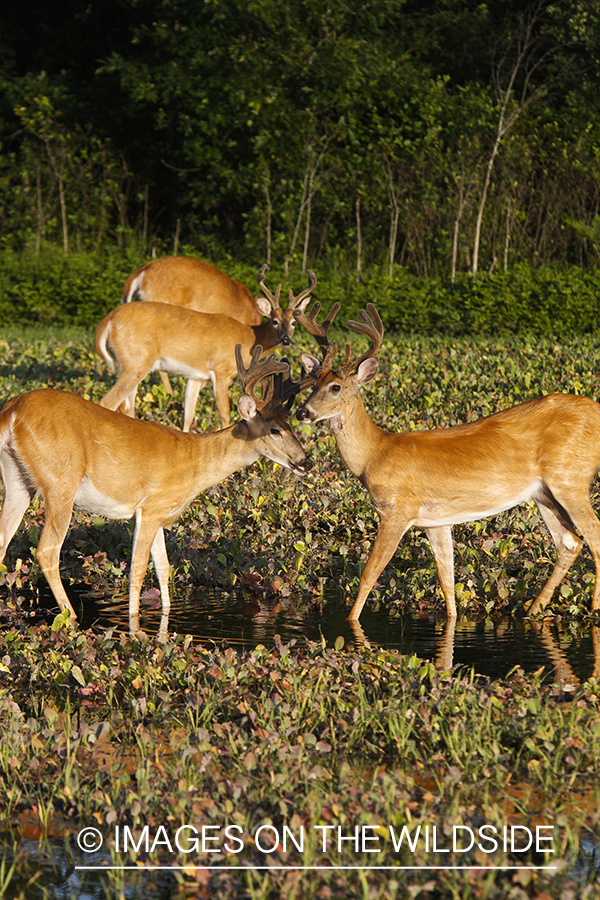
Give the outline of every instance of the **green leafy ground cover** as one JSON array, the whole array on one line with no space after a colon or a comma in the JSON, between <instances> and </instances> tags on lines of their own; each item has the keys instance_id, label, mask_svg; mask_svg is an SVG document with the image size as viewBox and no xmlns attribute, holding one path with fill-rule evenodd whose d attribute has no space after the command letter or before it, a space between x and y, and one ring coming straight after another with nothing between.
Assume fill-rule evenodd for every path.
<instances>
[{"instance_id":1,"label":"green leafy ground cover","mask_svg":"<svg viewBox=\"0 0 600 900\"><path fill-rule=\"evenodd\" d=\"M598 683L592 679L572 695L518 672L497 683L462 672L440 673L430 664L374 650L299 643L242 653L199 646L181 638L164 646L131 643L127 637L31 624L23 610L40 577L33 555L43 518L42 505L32 507L9 552L2 587L4 629L0 637L0 814L7 852L0 873L14 896L35 897L31 864L9 845L30 829L49 840L70 833L69 848L81 827L95 825L105 834L108 858L123 863L114 845L115 827L176 829L180 825L239 825L250 838L262 824L308 834L303 864L433 865L467 858L418 849L394 851L389 826L415 836L418 826L438 826L442 848L455 826L554 825L554 855L473 852L468 859L479 871L443 871L213 872L201 869L175 875L106 873L106 896L119 897L136 882L164 897L404 897L551 897L600 896L596 874L575 861L585 842L598 846ZM299 431L316 464L309 478L299 481L263 462L233 477L198 499L167 536L176 593L202 584L226 593L252 585L307 609L324 604L323 584L332 578L353 595L376 530L376 520L360 486L344 472L326 427ZM590 335L576 340L399 338L384 344L380 374L365 399L375 419L394 430L456 424L556 389L599 398L600 340ZM533 505L484 522L455 529L459 609L468 615L516 616L549 574L554 552ZM90 334L19 336L5 330L0 336L0 385L3 399L40 386L64 387L98 400L114 380L95 357ZM108 595L125 591L132 531L121 523L106 523L78 513L62 553L62 575ZM406 537L370 602L374 608L444 611L430 552L417 532ZM589 615L594 567L585 550L553 605L554 613L578 619ZM140 416L181 423L182 389L171 400L154 380L140 388ZM375 826L378 853L358 852L351 842L321 850L315 826L332 826L351 836L356 826ZM298 860L297 851L262 853L247 840L244 859L272 866ZM523 862L559 865L558 873L483 871L484 866ZM212 854L170 854L158 843L151 860L208 865ZM206 390L199 406L199 428L217 427L213 396ZM238 865L242 857L227 853L223 861Z\"/></svg>"},{"instance_id":2,"label":"green leafy ground cover","mask_svg":"<svg viewBox=\"0 0 600 900\"><path fill-rule=\"evenodd\" d=\"M502 684L458 674L438 674L432 664L384 653L325 648L319 644L258 648L246 654L200 647L185 639L156 648L114 636L17 626L0 636L3 680L0 714L4 737L0 754L0 787L5 828L43 826L50 835L76 834L84 826L96 826L105 837L108 859L115 864L149 863L210 865L427 866L465 863L466 855L427 852L424 842L395 851L389 826L398 838L404 826L413 841L427 825L439 828L437 849L451 846L452 827L492 825L500 835L505 825L554 826L554 855L474 852L467 857L480 871L361 871L277 872L194 871L174 877L142 875L157 890L183 897L404 897L421 887L426 896L543 898L544 894L569 900L576 883L573 861L581 840L598 834L599 684L588 684L573 698L518 673ZM237 826L245 848L227 841L236 852L185 854L163 843L181 826ZM261 825L307 835L302 857L293 846L267 853L272 830L252 842ZM122 852L125 824L140 839L146 825L151 836L149 852ZM369 853L347 841L339 851L337 827L345 837L369 825ZM557 865L558 872L485 871L486 865ZM115 897L126 875L104 876ZM322 832L314 827L333 826L323 853ZM163 844L151 846L161 825ZM585 885L590 875L582 868L578 874Z\"/></svg>"}]
</instances>

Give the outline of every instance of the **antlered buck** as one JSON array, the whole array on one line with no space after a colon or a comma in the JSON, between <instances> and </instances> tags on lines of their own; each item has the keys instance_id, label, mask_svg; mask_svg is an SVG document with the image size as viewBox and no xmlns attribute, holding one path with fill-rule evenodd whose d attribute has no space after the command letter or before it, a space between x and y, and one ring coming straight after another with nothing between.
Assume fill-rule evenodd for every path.
<instances>
[{"instance_id":1,"label":"antlered buck","mask_svg":"<svg viewBox=\"0 0 600 900\"><path fill-rule=\"evenodd\" d=\"M262 316L267 316L277 331L281 329L284 312L279 310L278 301L271 310L263 297L255 297L245 285L231 278L217 268L204 261L193 258L171 256L150 261L131 275L124 286L122 302L127 303L135 299L144 301L165 303L202 312L229 316L249 326L259 326L262 322ZM173 393L167 373L159 370L160 379L167 391ZM264 265L259 272L259 285L268 266ZM288 331L292 315L289 315L287 325Z\"/></svg>"},{"instance_id":2,"label":"antlered buck","mask_svg":"<svg viewBox=\"0 0 600 900\"><path fill-rule=\"evenodd\" d=\"M70 523L73 507L109 518L135 520L129 587L130 631L138 631L140 591L151 553L161 591L163 620L169 615L169 566L163 530L180 515L189 503L200 493L263 455L302 476L312 467L287 421L287 408L291 387L277 373L289 374L289 363L271 357L259 363L260 347L256 348L247 370L237 352L239 372L244 391L237 405L243 420L222 431L206 434L186 434L162 425L132 419L102 408L72 393L48 389L26 393L8 402L0 412L0 467L6 495L0 515L0 563L34 494L41 494L45 504L45 522L37 549L37 559L60 608L74 613L59 574L60 551ZM261 397L254 391L259 381L264 384Z\"/></svg>"},{"instance_id":3,"label":"antlered buck","mask_svg":"<svg viewBox=\"0 0 600 900\"><path fill-rule=\"evenodd\" d=\"M135 298L153 302L167 303L204 312L231 316L248 325L260 325L262 320L253 294L245 285L232 279L215 267L202 260L184 257L164 257L148 262L130 276L124 286L122 302L129 302Z\"/></svg>"},{"instance_id":4,"label":"antlered buck","mask_svg":"<svg viewBox=\"0 0 600 900\"><path fill-rule=\"evenodd\" d=\"M332 364L338 347L328 342L327 331L340 304L333 308L321 326L316 321L320 305L316 303L308 317L300 313L297 317L317 339L324 354L323 362L308 354L302 354L303 365L316 384L312 393L296 414L302 422L329 421L345 464L367 489L381 520L374 547L362 573L357 596L348 618L357 621L375 581L393 555L405 531L412 526L424 529L431 544L449 618L456 617L453 553L451 526L490 516L534 499L556 545L556 563L550 577L529 609L530 614L542 611L583 547L576 528L589 544L597 571L591 610L600 610L600 523L589 501L590 484L600 465L600 406L589 398L554 393L464 425L410 433L388 433L375 425L364 409L359 389L374 378L379 368L375 355L381 344L384 328L373 304L360 311L361 322L347 322L348 327L371 338L370 349L354 360L348 344L344 364L334 371Z\"/></svg>"},{"instance_id":5,"label":"antlered buck","mask_svg":"<svg viewBox=\"0 0 600 900\"><path fill-rule=\"evenodd\" d=\"M294 313L304 311L317 281L313 272L309 273L309 286L295 297L290 289L288 309L281 309L279 302L281 285L273 295L264 284L264 265L258 276L260 286L265 295L260 306L269 320L258 325L246 325L229 316L206 313L162 303L148 302L121 305L109 313L96 327L96 350L112 369L116 360L120 373L116 383L99 403L110 410L120 409L133 417L138 383L152 371L159 370L187 378L184 401L184 431L188 431L194 418L198 394L202 387L211 379L222 428L228 426L230 410L229 387L236 374L235 346L240 343L244 360L249 360L253 350L259 344L265 353L278 345L289 346L295 326Z\"/></svg>"}]
</instances>

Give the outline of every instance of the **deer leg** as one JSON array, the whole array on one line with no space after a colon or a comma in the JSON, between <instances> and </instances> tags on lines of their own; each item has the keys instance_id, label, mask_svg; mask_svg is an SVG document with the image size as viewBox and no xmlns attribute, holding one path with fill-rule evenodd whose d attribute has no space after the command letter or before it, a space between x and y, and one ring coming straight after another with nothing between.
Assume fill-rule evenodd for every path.
<instances>
[{"instance_id":1,"label":"deer leg","mask_svg":"<svg viewBox=\"0 0 600 900\"><path fill-rule=\"evenodd\" d=\"M144 520L142 508L136 511L136 522L134 534L130 572L129 595L129 625L131 633L139 630L139 610L141 589L148 566L151 551L154 561L158 560L157 574L161 591L161 598L164 610L168 611L170 603L168 591L168 560L164 543L164 537L160 523L155 520ZM166 589L166 597L162 592Z\"/></svg>"},{"instance_id":2,"label":"deer leg","mask_svg":"<svg viewBox=\"0 0 600 900\"><path fill-rule=\"evenodd\" d=\"M595 566L595 583L591 611L600 610L600 522L590 502L588 491L582 493L581 488L573 488L571 495L563 487L560 492L554 492L557 498L574 524L582 534L591 551Z\"/></svg>"},{"instance_id":3,"label":"deer leg","mask_svg":"<svg viewBox=\"0 0 600 900\"><path fill-rule=\"evenodd\" d=\"M447 616L455 619L457 615L455 596L454 564L452 531L450 526L427 527L425 531L433 552L438 576L446 602Z\"/></svg>"},{"instance_id":4,"label":"deer leg","mask_svg":"<svg viewBox=\"0 0 600 900\"><path fill-rule=\"evenodd\" d=\"M387 518L382 517L379 530L369 558L363 571L359 586L358 594L348 617L350 621L358 619L370 592L377 579L395 552L400 541L407 528L406 522L400 522L396 519L391 517Z\"/></svg>"},{"instance_id":5,"label":"deer leg","mask_svg":"<svg viewBox=\"0 0 600 900\"><path fill-rule=\"evenodd\" d=\"M173 395L173 390L167 373L165 372L159 371L159 376L162 384L166 391L168 395Z\"/></svg>"},{"instance_id":6,"label":"deer leg","mask_svg":"<svg viewBox=\"0 0 600 900\"><path fill-rule=\"evenodd\" d=\"M123 405L124 407L123 412L132 417L136 414L134 408L137 389L139 382L148 375L152 368L148 367L147 369L140 368L135 372L121 374L115 385L110 390L100 401L100 405L105 408L113 410L117 410Z\"/></svg>"},{"instance_id":7,"label":"deer leg","mask_svg":"<svg viewBox=\"0 0 600 900\"><path fill-rule=\"evenodd\" d=\"M131 417L135 418L135 407L137 391L139 385L136 385L133 389L128 395L123 403L120 408L125 414Z\"/></svg>"},{"instance_id":8,"label":"deer leg","mask_svg":"<svg viewBox=\"0 0 600 900\"><path fill-rule=\"evenodd\" d=\"M230 415L229 381L215 378L213 382L215 397L221 423L221 427L225 428L229 425Z\"/></svg>"},{"instance_id":9,"label":"deer leg","mask_svg":"<svg viewBox=\"0 0 600 900\"><path fill-rule=\"evenodd\" d=\"M73 504L72 497L69 501L62 497L50 497L45 495L46 512L45 523L39 541L36 556L43 573L61 610L69 610L75 619L75 613L66 593L59 573L60 554L71 519Z\"/></svg>"},{"instance_id":10,"label":"deer leg","mask_svg":"<svg viewBox=\"0 0 600 900\"><path fill-rule=\"evenodd\" d=\"M167 615L170 609L169 580L170 567L165 544L164 531L162 527L159 527L151 547L151 554L160 588L162 607L162 616Z\"/></svg>"},{"instance_id":11,"label":"deer leg","mask_svg":"<svg viewBox=\"0 0 600 900\"><path fill-rule=\"evenodd\" d=\"M192 423L195 415L197 400L199 392L206 384L206 379L198 380L192 379L188 379L186 383L184 399L184 417L183 432L189 432Z\"/></svg>"},{"instance_id":12,"label":"deer leg","mask_svg":"<svg viewBox=\"0 0 600 900\"><path fill-rule=\"evenodd\" d=\"M164 531L161 526L157 533L151 548L151 553L160 587L162 604L160 625L157 640L161 643L166 643L168 639L169 613L170 609L169 581L170 567L165 545L164 535Z\"/></svg>"},{"instance_id":13,"label":"deer leg","mask_svg":"<svg viewBox=\"0 0 600 900\"><path fill-rule=\"evenodd\" d=\"M161 526L157 532L151 547L151 554L160 587L162 606L161 613L161 617L157 639L161 643L166 643L168 638L169 613L170 609L169 582L170 567L165 545L164 535L164 531Z\"/></svg>"},{"instance_id":14,"label":"deer leg","mask_svg":"<svg viewBox=\"0 0 600 900\"><path fill-rule=\"evenodd\" d=\"M20 471L13 458L2 452L1 459L2 480L4 484L5 492L4 500L0 514L0 565L3 561L8 547L31 501L31 494L24 481Z\"/></svg>"},{"instance_id":15,"label":"deer leg","mask_svg":"<svg viewBox=\"0 0 600 900\"><path fill-rule=\"evenodd\" d=\"M573 522L567 509L558 503L550 491L544 491L543 495L535 498L541 515L552 537L556 550L556 560L554 568L548 580L537 597L529 607L528 614L534 614L543 611L550 601L555 590L562 580L579 554L583 544L581 540L575 532Z\"/></svg>"}]
</instances>

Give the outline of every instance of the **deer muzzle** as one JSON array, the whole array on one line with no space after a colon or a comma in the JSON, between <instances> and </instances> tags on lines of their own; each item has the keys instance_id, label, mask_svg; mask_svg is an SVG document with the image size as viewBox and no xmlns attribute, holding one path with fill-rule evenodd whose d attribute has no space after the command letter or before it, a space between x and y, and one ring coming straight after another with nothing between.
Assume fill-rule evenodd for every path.
<instances>
[{"instance_id":1,"label":"deer muzzle","mask_svg":"<svg viewBox=\"0 0 600 900\"><path fill-rule=\"evenodd\" d=\"M296 416L299 421L304 422L308 422L312 421L313 415L307 407L306 404L301 405L296 412Z\"/></svg>"},{"instance_id":2,"label":"deer muzzle","mask_svg":"<svg viewBox=\"0 0 600 900\"><path fill-rule=\"evenodd\" d=\"M295 462L291 464L292 471L299 475L307 474L311 470L313 465L312 460L307 457L302 461L297 463Z\"/></svg>"}]
</instances>

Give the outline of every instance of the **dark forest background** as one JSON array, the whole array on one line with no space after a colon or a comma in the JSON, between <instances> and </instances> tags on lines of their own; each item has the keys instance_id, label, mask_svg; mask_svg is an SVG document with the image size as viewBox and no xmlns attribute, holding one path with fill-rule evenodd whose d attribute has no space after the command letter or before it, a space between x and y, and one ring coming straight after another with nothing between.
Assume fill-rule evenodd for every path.
<instances>
[{"instance_id":1,"label":"dark forest background","mask_svg":"<svg viewBox=\"0 0 600 900\"><path fill-rule=\"evenodd\" d=\"M120 259L116 281L149 255L190 251L253 273L264 260L285 277L312 268L334 282L427 285L428 317L445 317L446 299L431 302L432 285L457 286L496 277L500 286L509 275L529 286L560 269L575 294L583 290L581 276L595 274L600 248L600 6L596 0L522 3L515 0L367 0L363 2L280 0L5 0L0 7L0 247L6 270L30 271L39 254L90 255ZM383 307L394 308L394 292L386 289Z\"/></svg>"}]
</instances>

